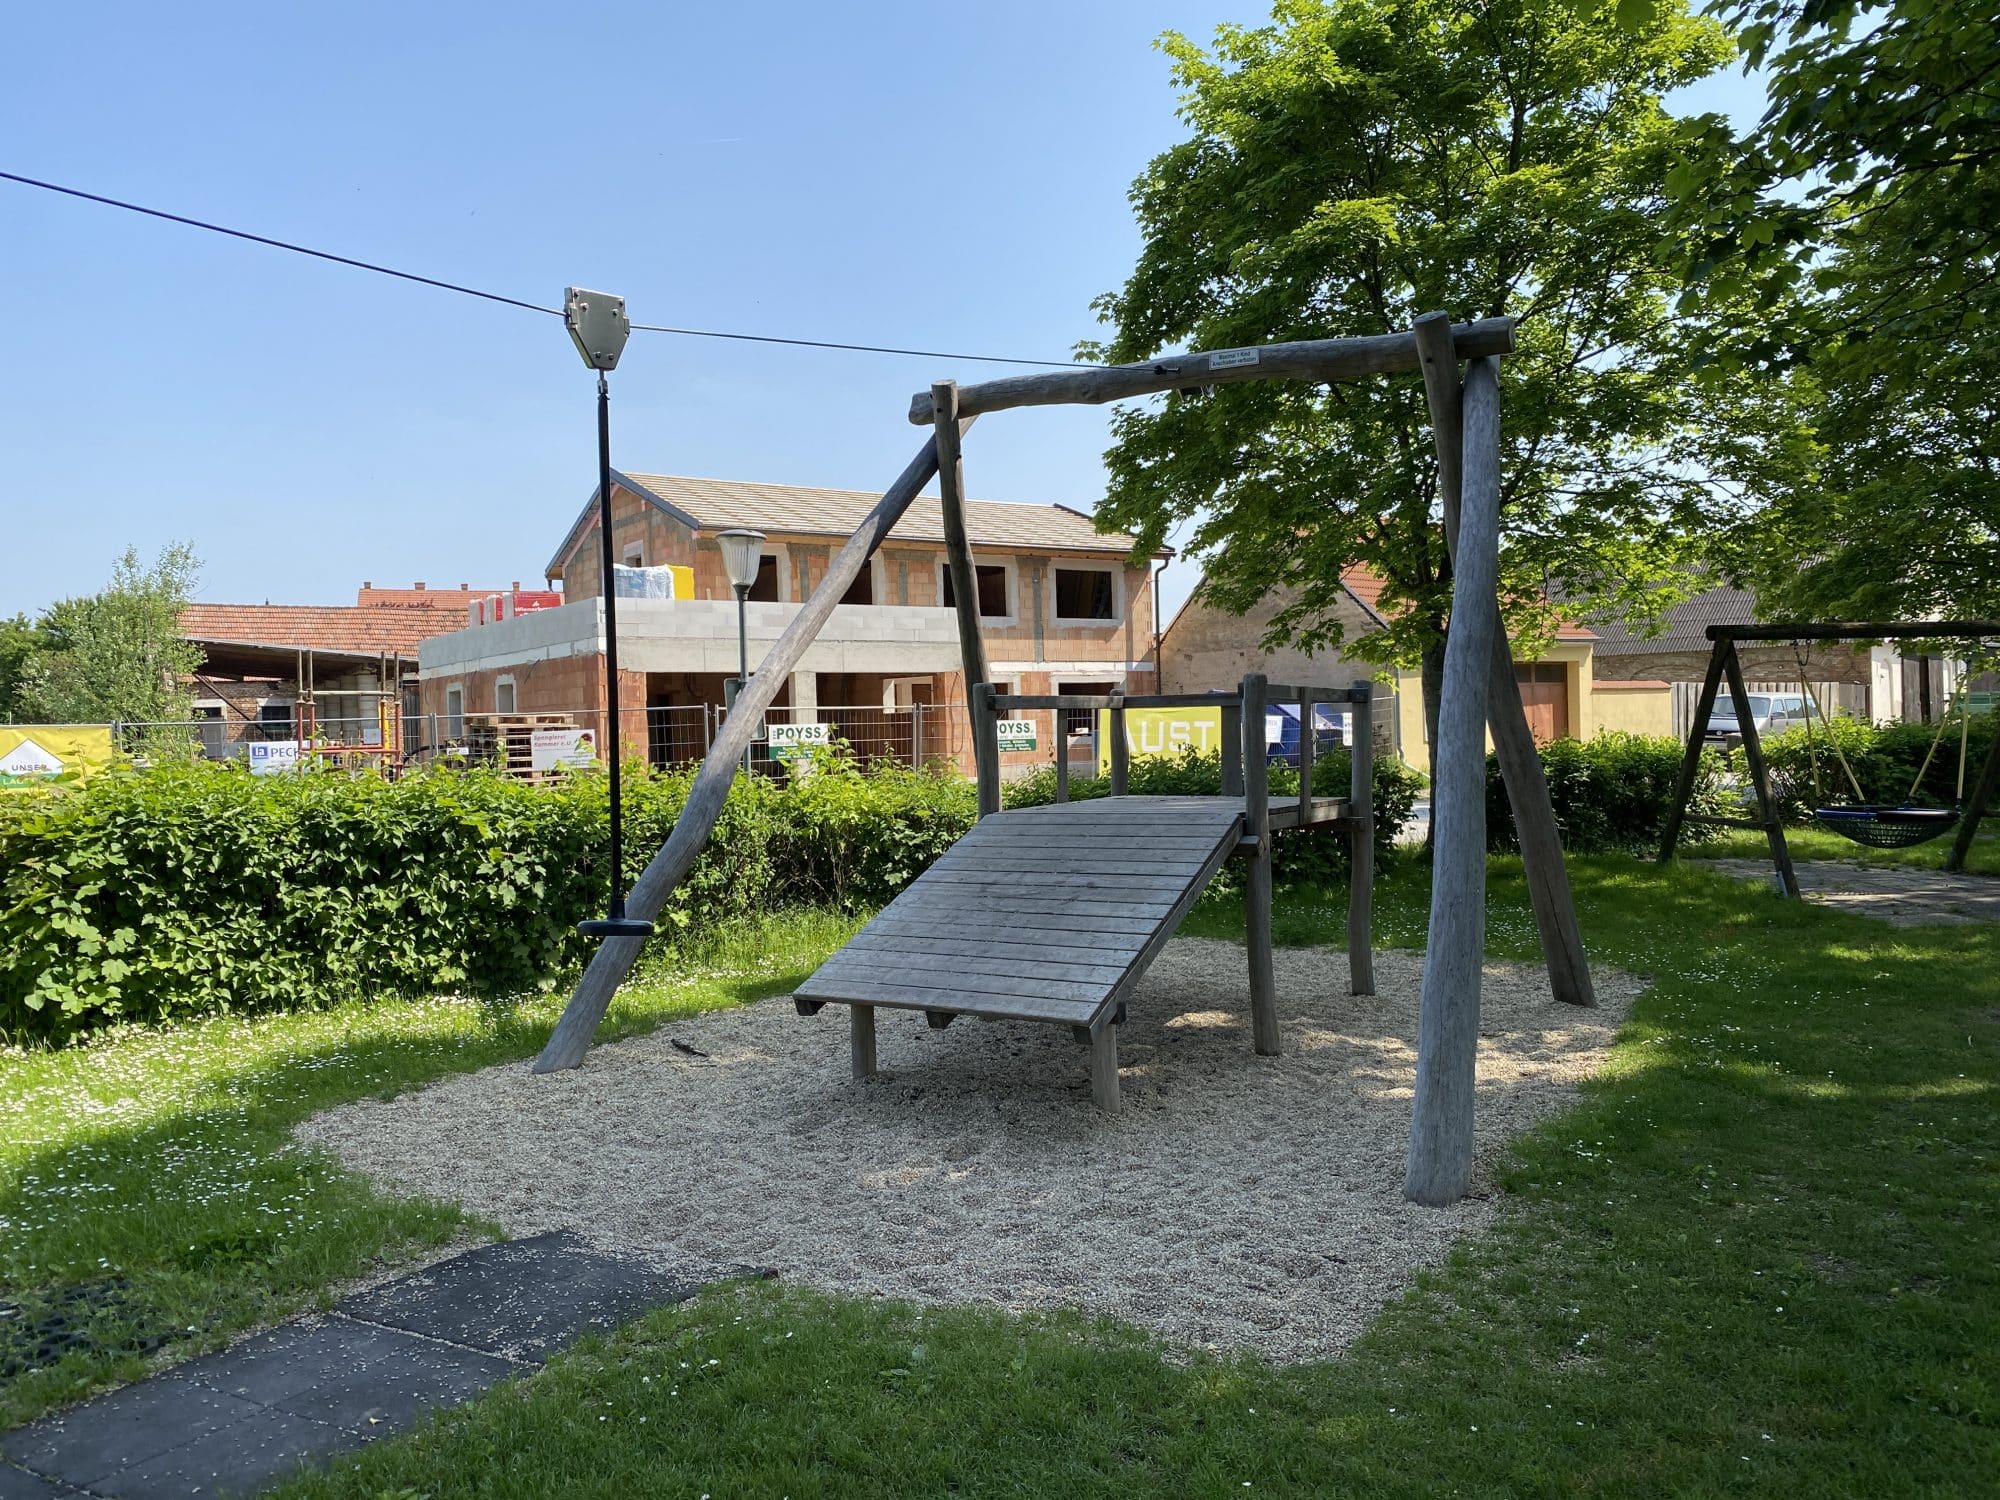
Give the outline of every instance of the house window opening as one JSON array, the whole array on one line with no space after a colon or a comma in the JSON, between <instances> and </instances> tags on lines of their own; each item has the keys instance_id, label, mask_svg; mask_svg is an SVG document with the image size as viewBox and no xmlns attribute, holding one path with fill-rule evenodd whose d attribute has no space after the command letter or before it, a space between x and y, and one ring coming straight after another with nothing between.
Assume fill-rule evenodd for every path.
<instances>
[{"instance_id":1,"label":"house window opening","mask_svg":"<svg viewBox=\"0 0 2000 1500\"><path fill-rule=\"evenodd\" d=\"M1056 614L1059 619L1112 621L1116 619L1112 573L1105 569L1072 569L1059 567L1054 570Z\"/></svg>"},{"instance_id":2,"label":"house window opening","mask_svg":"<svg viewBox=\"0 0 2000 1500\"><path fill-rule=\"evenodd\" d=\"M981 617L1004 618L1009 615L1007 596L1007 581L1005 565L975 565L978 611ZM942 602L944 607L955 608L956 603L950 570L947 566L942 573Z\"/></svg>"}]
</instances>

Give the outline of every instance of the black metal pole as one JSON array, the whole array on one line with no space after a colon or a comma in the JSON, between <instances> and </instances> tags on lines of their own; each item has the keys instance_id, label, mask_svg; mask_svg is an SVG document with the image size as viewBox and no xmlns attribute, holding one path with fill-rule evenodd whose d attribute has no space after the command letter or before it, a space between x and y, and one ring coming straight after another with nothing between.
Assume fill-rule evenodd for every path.
<instances>
[{"instance_id":1,"label":"black metal pole","mask_svg":"<svg viewBox=\"0 0 2000 1500\"><path fill-rule=\"evenodd\" d=\"M739 672L736 697L740 698L748 683L747 644L747 601L748 585L735 585L738 606L739 624ZM752 747L746 743L743 766L746 778L752 775Z\"/></svg>"},{"instance_id":2,"label":"black metal pole","mask_svg":"<svg viewBox=\"0 0 2000 1500\"><path fill-rule=\"evenodd\" d=\"M616 621L613 520L610 456L608 383L602 370L598 375L598 455L601 546L601 593L605 627L607 759L609 782L610 856L610 893L607 920L581 922L578 930L593 937L642 936L652 931L652 923L626 917L622 872L622 808L618 644Z\"/></svg>"}]
</instances>

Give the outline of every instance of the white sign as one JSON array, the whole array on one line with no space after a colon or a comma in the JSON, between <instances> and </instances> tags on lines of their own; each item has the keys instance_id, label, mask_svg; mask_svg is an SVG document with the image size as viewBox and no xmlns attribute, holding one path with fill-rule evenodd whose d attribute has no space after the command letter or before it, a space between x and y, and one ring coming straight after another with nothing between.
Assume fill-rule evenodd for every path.
<instances>
[{"instance_id":1,"label":"white sign","mask_svg":"<svg viewBox=\"0 0 2000 1500\"><path fill-rule=\"evenodd\" d=\"M772 722L767 725L770 751L773 758L783 760L809 754L812 748L829 746L831 740L830 726L823 723L798 723L784 724Z\"/></svg>"},{"instance_id":2,"label":"white sign","mask_svg":"<svg viewBox=\"0 0 2000 1500\"><path fill-rule=\"evenodd\" d=\"M275 774L296 769L300 762L301 746L297 740L285 741L251 741L248 746L248 762L251 773L257 775Z\"/></svg>"},{"instance_id":3,"label":"white sign","mask_svg":"<svg viewBox=\"0 0 2000 1500\"><path fill-rule=\"evenodd\" d=\"M1030 720L997 720L996 725L999 748L1003 751L1031 751L1037 748L1036 724Z\"/></svg>"},{"instance_id":4,"label":"white sign","mask_svg":"<svg viewBox=\"0 0 2000 1500\"><path fill-rule=\"evenodd\" d=\"M1260 361L1260 351L1254 348L1219 351L1209 357L1209 369L1214 370L1242 367L1257 366Z\"/></svg>"},{"instance_id":5,"label":"white sign","mask_svg":"<svg viewBox=\"0 0 2000 1500\"><path fill-rule=\"evenodd\" d=\"M24 738L20 744L0 758L0 776L16 777L54 775L61 774L65 763L32 739Z\"/></svg>"},{"instance_id":6,"label":"white sign","mask_svg":"<svg viewBox=\"0 0 2000 1500\"><path fill-rule=\"evenodd\" d=\"M558 728L534 728L530 730L530 771L544 772L563 767L589 766L596 762L595 735L594 729Z\"/></svg>"}]
</instances>

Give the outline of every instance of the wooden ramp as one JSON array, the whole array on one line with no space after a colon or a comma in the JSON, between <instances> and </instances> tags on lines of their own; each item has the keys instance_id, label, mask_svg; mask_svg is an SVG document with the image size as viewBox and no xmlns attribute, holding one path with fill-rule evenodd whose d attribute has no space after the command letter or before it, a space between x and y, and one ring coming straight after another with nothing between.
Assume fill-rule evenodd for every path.
<instances>
[{"instance_id":1,"label":"wooden ramp","mask_svg":"<svg viewBox=\"0 0 2000 1500\"><path fill-rule=\"evenodd\" d=\"M1011 810L986 816L795 992L796 1004L808 1016L830 1001L852 1006L855 1076L874 1073L874 1007L923 1010L937 1029L960 1015L1066 1024L1091 1043L1093 1088L1100 1108L1117 1107L1115 1031L1125 998L1224 861L1244 842L1245 806L1241 797L1119 797ZM1323 810L1337 817L1344 804L1328 800Z\"/></svg>"}]
</instances>

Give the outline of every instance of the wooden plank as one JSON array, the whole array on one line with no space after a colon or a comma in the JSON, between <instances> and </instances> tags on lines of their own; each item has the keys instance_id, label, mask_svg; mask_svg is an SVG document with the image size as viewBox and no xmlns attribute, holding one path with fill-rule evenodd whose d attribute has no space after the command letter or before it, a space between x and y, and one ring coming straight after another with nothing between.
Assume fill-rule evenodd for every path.
<instances>
[{"instance_id":1,"label":"wooden plank","mask_svg":"<svg viewBox=\"0 0 2000 1500\"><path fill-rule=\"evenodd\" d=\"M1088 1025L1097 1008L1092 1002L1027 995L971 994L846 976L822 981L816 975L812 992L802 986L799 993L829 1003L841 1003L917 1011L946 1008L981 1017L1071 1025Z\"/></svg>"},{"instance_id":2,"label":"wooden plank","mask_svg":"<svg viewBox=\"0 0 2000 1500\"><path fill-rule=\"evenodd\" d=\"M1177 893L1183 878L1179 872L1128 875L1085 873L1066 871L1046 872L994 871L968 865L962 868L947 869L935 866L923 876L925 883L992 886L1005 890L1048 890L1117 892L1129 896L1145 898L1155 891Z\"/></svg>"},{"instance_id":3,"label":"wooden plank","mask_svg":"<svg viewBox=\"0 0 2000 1500\"><path fill-rule=\"evenodd\" d=\"M974 936L954 927L943 926L917 931L876 930L872 924L844 946L859 952L932 953L951 946L966 964L983 969L1037 969L1048 964L1097 968L1109 965L1122 972L1124 964L1143 947L1142 935L1103 946L1037 941L1022 934L1013 939Z\"/></svg>"},{"instance_id":4,"label":"wooden plank","mask_svg":"<svg viewBox=\"0 0 2000 1500\"><path fill-rule=\"evenodd\" d=\"M1474 361L1462 389L1463 469L1459 540L1436 745L1436 774L1433 787L1433 890L1420 999L1417 1075L1404 1185L1405 1197L1422 1204L1441 1205L1462 1199L1470 1184L1473 1161L1473 1111L1486 911L1485 745L1493 635L1497 627L1500 430L1497 361Z\"/></svg>"},{"instance_id":5,"label":"wooden plank","mask_svg":"<svg viewBox=\"0 0 2000 1500\"><path fill-rule=\"evenodd\" d=\"M627 914L648 921L657 920L668 898L695 863L715 825L740 763L778 692L788 683L792 670L887 535L936 470L935 438L926 442L831 561L822 580L767 653L710 747L667 840L635 881L627 897ZM532 1070L540 1074L580 1065L615 992L645 946L642 938L613 938L601 943Z\"/></svg>"},{"instance_id":6,"label":"wooden plank","mask_svg":"<svg viewBox=\"0 0 2000 1500\"><path fill-rule=\"evenodd\" d=\"M973 869L999 874L1043 875L1060 874L1172 878L1199 870L1205 856L1169 854L1155 859L1142 852L1094 854L1089 850L1053 851L1047 859L1038 862L1029 854L988 850L949 861L940 858L930 869L951 874ZM1217 841L1210 841L1208 848L1211 852Z\"/></svg>"},{"instance_id":7,"label":"wooden plank","mask_svg":"<svg viewBox=\"0 0 2000 1500\"><path fill-rule=\"evenodd\" d=\"M943 930L943 924L972 940L997 939L1016 934L1025 942L1044 940L1059 944L1099 938L1106 944L1135 945L1143 941L1157 923L1157 918L1112 918L1079 916L1068 911L995 913L990 921L979 921L962 912L947 917L942 914L928 916L917 910L904 914L884 911L863 929L863 934L879 930L914 935Z\"/></svg>"},{"instance_id":8,"label":"wooden plank","mask_svg":"<svg viewBox=\"0 0 2000 1500\"><path fill-rule=\"evenodd\" d=\"M882 969L915 975L936 974L948 978L974 976L1007 980L1016 977L1040 978L1055 982L1114 984L1123 975L1125 964L1098 951L1081 958L1057 958L1028 948L998 955L973 950L970 945L932 938L884 935L866 944L856 938L827 961L830 965L848 958Z\"/></svg>"},{"instance_id":9,"label":"wooden plank","mask_svg":"<svg viewBox=\"0 0 2000 1500\"><path fill-rule=\"evenodd\" d=\"M1175 851L1184 850L1203 855L1234 826L1231 818L1230 824L1188 832L1179 831L1179 825L1172 831L1156 832L1119 825L1092 831L1090 841L1093 847L1122 851L1133 849ZM1051 836L1047 827L1029 828L1018 826L1003 828L996 826L988 833L984 827L961 840L953 849L969 845L982 849L1026 850L1039 851L1049 849Z\"/></svg>"},{"instance_id":10,"label":"wooden plank","mask_svg":"<svg viewBox=\"0 0 2000 1500\"><path fill-rule=\"evenodd\" d=\"M1034 405L1097 404L1194 386L1209 386L1275 379L1301 379L1320 383L1418 369L1418 351L1410 333L1364 337L1297 341L1230 350L1197 352L1138 363L1097 368L1040 372L963 386L956 391L960 417ZM1460 358L1503 354L1514 348L1514 319L1491 318L1452 327ZM932 394L922 391L912 398L909 418L914 425L930 425L934 419Z\"/></svg>"},{"instance_id":11,"label":"wooden plank","mask_svg":"<svg viewBox=\"0 0 2000 1500\"><path fill-rule=\"evenodd\" d=\"M1014 894L1007 891L969 885L954 887L948 899L930 900L931 891L924 892L924 899L902 907L902 913L952 913L970 918L985 914L997 917L1075 915L1079 916L1157 919L1173 908L1171 899L1113 900L1093 896L1063 897Z\"/></svg>"}]
</instances>

